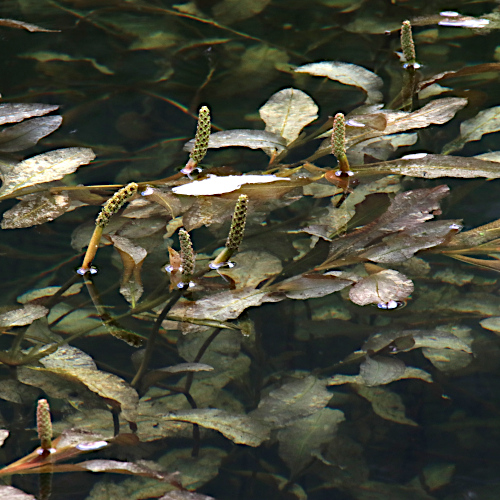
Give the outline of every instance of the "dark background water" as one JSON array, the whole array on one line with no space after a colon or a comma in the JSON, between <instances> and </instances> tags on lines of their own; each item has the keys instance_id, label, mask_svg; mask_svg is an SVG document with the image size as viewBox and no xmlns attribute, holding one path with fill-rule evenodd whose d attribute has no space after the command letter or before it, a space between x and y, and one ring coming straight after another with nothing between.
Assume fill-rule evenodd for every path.
<instances>
[{"instance_id":1,"label":"dark background water","mask_svg":"<svg viewBox=\"0 0 500 500\"><path fill-rule=\"evenodd\" d=\"M175 173L186 161L183 143L194 135L196 111L201 104L209 103L216 128L264 128L256 111L275 91L292 86L309 93L319 105L321 120L340 111L347 113L363 102L364 95L356 88L291 73L290 66L325 60L350 62L371 69L383 78L385 102L391 101L400 85L399 36L396 30L403 20L450 10L474 16L491 13L499 2L400 1L374 0L356 2L272 0L261 12L242 20L220 17L220 23L204 22L179 12L171 1L89 1L5 0L0 3L0 16L62 31L55 33L34 33L0 26L1 64L0 91L5 102L38 102L58 104L64 120L61 129L18 158L61 147L84 146L93 148L98 157L91 165L80 168L71 180L75 184L105 184L161 178ZM417 476L423 463L457 463L455 479L443 489L430 494L438 498L494 499L499 468L498 399L500 393L498 364L494 361L484 369L451 381L444 377L436 386L436 395L421 395L419 382L408 384L403 395L408 413L422 425L415 429L395 425L371 439L361 436L373 480L392 484L405 484ZM10 305L25 290L63 281L80 262L70 244L73 227L95 216L96 207L84 207L53 222L32 228L2 231L0 245L1 305ZM485 32L433 25L414 27L418 58L425 76L470 65L495 61L495 50L500 43L497 29ZM498 74L489 77L451 81L453 95L469 97L470 104L451 124L421 134L419 148L438 153L442 145L457 135L460 121L475 115L479 110L499 105ZM452 203L445 215L464 219L465 227L472 227L500 217L496 182L450 180L449 185L468 194L457 203ZM318 341L294 367L313 370L318 359L324 365L330 355L337 361L355 349L342 336ZM261 151L221 151L210 153L209 162L229 165L244 171L264 169L268 159ZM206 491L219 499L267 497L269 490L245 492L244 482L234 489L227 487L224 474ZM269 331L276 329L291 331L297 327L293 320L278 316L270 304L257 313L257 324ZM468 156L498 149L498 132L468 145L459 153ZM311 489L310 499L383 498L382 493L354 497L347 493L318 491L304 478L302 485ZM264 450L261 457L243 455L227 467L258 469L258 462L272 456L272 450ZM293 345L291 338L280 338L266 346L272 356ZM208 0L195 2L201 13L211 17L221 3ZM377 312L366 313L366 331L379 320ZM422 498L394 491L384 498ZM292 317L305 314L296 303L287 312ZM364 418L358 408L347 415L351 422ZM451 415L460 430L445 432ZM479 271L481 277L495 282L496 274ZM448 406L442 404L441 392L451 398ZM46 52L54 53L44 62L39 61ZM15 203L9 199L2 207L8 209ZM84 347L92 354L91 340Z\"/></svg>"}]
</instances>

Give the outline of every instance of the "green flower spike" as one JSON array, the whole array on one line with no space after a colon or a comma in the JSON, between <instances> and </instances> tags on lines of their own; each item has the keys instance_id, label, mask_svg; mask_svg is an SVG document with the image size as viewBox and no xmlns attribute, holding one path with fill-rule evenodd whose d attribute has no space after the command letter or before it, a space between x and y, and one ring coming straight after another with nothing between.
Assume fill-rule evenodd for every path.
<instances>
[{"instance_id":1,"label":"green flower spike","mask_svg":"<svg viewBox=\"0 0 500 500\"><path fill-rule=\"evenodd\" d=\"M45 454L49 454L52 447L52 427L50 411L49 405L46 399L40 399L38 402L36 415L38 434L40 441L40 446Z\"/></svg>"},{"instance_id":2,"label":"green flower spike","mask_svg":"<svg viewBox=\"0 0 500 500\"><path fill-rule=\"evenodd\" d=\"M401 46L403 54L405 61L405 68L410 66L415 67L416 63L416 56L415 47L412 35L412 30L410 21L407 20L402 23L401 32Z\"/></svg>"},{"instance_id":3,"label":"green flower spike","mask_svg":"<svg viewBox=\"0 0 500 500\"><path fill-rule=\"evenodd\" d=\"M211 129L211 122L210 111L207 106L202 106L199 111L196 135L195 134L194 145L190 155L190 158L185 167L180 171L189 176L205 156L207 151Z\"/></svg>"},{"instance_id":4,"label":"green flower spike","mask_svg":"<svg viewBox=\"0 0 500 500\"><path fill-rule=\"evenodd\" d=\"M346 155L345 138L345 116L341 113L337 113L334 118L334 121L332 135L332 151L338 161L340 170L345 173L349 171L350 169L349 163Z\"/></svg>"},{"instance_id":5,"label":"green flower spike","mask_svg":"<svg viewBox=\"0 0 500 500\"><path fill-rule=\"evenodd\" d=\"M188 280L194 272L195 266L195 256L191 240L189 233L185 230L181 228L178 233L180 244L181 250L182 274L184 278Z\"/></svg>"},{"instance_id":6,"label":"green flower spike","mask_svg":"<svg viewBox=\"0 0 500 500\"><path fill-rule=\"evenodd\" d=\"M227 239L225 248L219 254L210 264L211 269L216 269L222 265L226 264L231 256L237 251L243 239L245 227L248 208L248 195L240 195L236 204L233 215L229 234Z\"/></svg>"}]
</instances>

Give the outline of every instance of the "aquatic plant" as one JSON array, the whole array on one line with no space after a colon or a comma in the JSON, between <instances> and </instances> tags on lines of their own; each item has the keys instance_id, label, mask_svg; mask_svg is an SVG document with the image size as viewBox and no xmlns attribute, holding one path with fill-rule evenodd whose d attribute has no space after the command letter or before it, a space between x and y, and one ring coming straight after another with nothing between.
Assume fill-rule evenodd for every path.
<instances>
[{"instance_id":1,"label":"aquatic plant","mask_svg":"<svg viewBox=\"0 0 500 500\"><path fill-rule=\"evenodd\" d=\"M169 440L183 442L192 437L190 450L172 450L164 456L167 471L207 462L217 469L229 452L207 445L211 429L237 444L255 449L264 443L278 443L277 454L289 470L286 478L280 471L259 470L259 481L277 484L276 492L304 499L300 478L311 473L324 480L324 488L333 487L355 494L369 485L368 470L352 437L337 431L347 415L339 401L345 393L330 388L346 384L357 397L357 411L368 400L375 415L390 422L416 428L416 418L406 413L401 395L385 386L407 378L430 384L474 362L473 334L454 318L458 307L470 307L448 287L440 294L427 284L458 283L460 275L448 276L435 258L450 258L497 271L500 220L462 232L462 220L442 218L441 201L451 194L448 186L434 184L432 178L499 179L500 165L494 160L449 155L492 130L487 123L499 110L484 110L462 123L460 135L437 154L417 152L394 158L399 147L420 147L415 131L447 123L469 104L467 98L423 92L447 78L490 72L493 67L485 64L421 79L409 22L404 21L401 29L402 82L389 107L383 107L382 77L358 65L332 61L303 64L292 71L304 79L320 77L361 90L365 101L311 129L319 111L314 99L298 87L275 92L258 111L266 130L242 129L213 131L208 106L199 108L195 138L184 146L190 157L182 169L164 178L105 185L73 185L62 178L95 158L91 148L67 148L40 154L3 169L0 199L21 199L3 215L3 230L44 224L84 205L103 205L96 219L81 224L73 233L74 248L88 247L76 272L63 265L67 280L62 285L34 290L19 298L20 305L0 314L0 326L15 337L9 349L0 352L0 361L8 367L8 388L1 397L12 401L17 390L34 402L41 391L65 408L53 424L59 437L50 442L45 399L39 401L41 448L1 470L0 475L78 471L119 472L160 480L163 495L171 489L195 489L208 479L181 478L142 463L95 459L87 462L60 464L85 452ZM223 167L209 156L216 150L235 146L262 150L268 157L266 163ZM34 120L57 107L5 105L1 115ZM97 364L77 341L93 335L104 353ZM293 336L294 345L307 344L313 359L293 365L296 352L286 352ZM146 346L133 355L133 368L121 369L114 365L114 354ZM348 353L330 350L338 333L356 345ZM474 305L471 317L493 321L496 309ZM117 279L107 252L98 253L99 246L113 246L122 278ZM279 311L263 326L260 305ZM368 336L363 329L376 311L378 328ZM117 282L123 302L102 289ZM409 365L422 362L410 352L418 350L429 361L421 368ZM429 301L438 302L443 314L429 313ZM356 316L353 341L350 330L341 325ZM329 347L325 357L316 346L326 340ZM262 332L273 329L278 333L270 342ZM290 302L301 300L305 316ZM466 279L489 287L476 275ZM231 458L238 462L239 448L234 446ZM299 317L292 330L286 322ZM129 345L116 347L116 338ZM478 292L484 304L487 293ZM349 457L348 466L338 457Z\"/></svg>"}]
</instances>

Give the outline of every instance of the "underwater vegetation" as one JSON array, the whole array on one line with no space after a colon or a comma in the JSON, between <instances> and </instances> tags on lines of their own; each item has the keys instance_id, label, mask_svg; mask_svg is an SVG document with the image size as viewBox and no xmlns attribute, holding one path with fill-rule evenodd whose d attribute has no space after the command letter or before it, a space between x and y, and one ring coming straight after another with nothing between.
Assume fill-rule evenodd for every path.
<instances>
[{"instance_id":1,"label":"underwater vegetation","mask_svg":"<svg viewBox=\"0 0 500 500\"><path fill-rule=\"evenodd\" d=\"M481 107L477 94L460 90L460 80L480 86L498 78L500 62L481 62L429 74L412 32L416 26L449 26L484 37L498 29L498 11L475 17L445 10L386 25L399 60L389 88L379 72L358 64L326 59L294 65L276 56L272 68L292 78L297 85L276 89L251 117L252 128L226 128L218 120L219 110L202 91L219 75L212 66L193 99L195 108L168 101L192 121L190 136L176 139L184 145L148 178L148 171L133 164L106 181L92 170L100 160L106 168L128 153L103 143L95 149L73 135L77 144L18 157L20 151L42 146L64 121L57 104L6 101L0 104L1 200L6 206L1 223L2 234L28 231L32 239L54 237L56 225L69 219L71 256L53 260L51 270L29 280L26 290L1 307L0 377L1 499L39 498L110 498L190 500L266 498L293 499L458 498L468 487L470 451L488 453L498 437L496 390L474 387L472 376L496 377L499 366L500 307L496 272L500 271L500 220L485 212L481 224L471 224L465 201L500 177L500 152L463 155L470 143L500 131L500 106ZM49 2L64 12L121 38L131 14L179 16L183 22L197 21L210 31L202 46L230 46L229 36L255 41L238 24L266 12L269 2L241 2L239 10L226 0L211 4L211 18L197 2L167 8L151 3L131 2L112 22L91 2ZM109 78L117 68L90 57L35 50L25 54L59 76L60 64L80 63ZM136 37L132 50L170 49L177 34L159 31ZM356 97L336 100L333 112L320 110L313 88L321 95L329 84ZM176 69L165 63L142 91L158 97ZM12 19L1 19L0 26L60 36L60 32ZM91 485L67 484L58 478L78 472L92 472ZM319 3L347 15L358 7L328 0ZM159 141L140 150L159 149L159 156L175 151L171 143ZM482 485L486 495L498 460L491 459ZM18 257L29 256L33 249L18 247Z\"/></svg>"}]
</instances>

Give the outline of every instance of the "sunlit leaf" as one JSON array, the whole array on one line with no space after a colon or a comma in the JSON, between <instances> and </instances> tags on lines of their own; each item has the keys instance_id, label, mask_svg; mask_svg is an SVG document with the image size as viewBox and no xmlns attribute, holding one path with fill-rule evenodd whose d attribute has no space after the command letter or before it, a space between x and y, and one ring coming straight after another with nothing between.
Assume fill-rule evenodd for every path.
<instances>
[{"instance_id":1,"label":"sunlit leaf","mask_svg":"<svg viewBox=\"0 0 500 500\"><path fill-rule=\"evenodd\" d=\"M0 133L0 151L7 152L14 152L29 148L35 145L39 140L55 131L62 124L62 117L58 115L45 117L34 118L4 129Z\"/></svg>"},{"instance_id":2,"label":"sunlit leaf","mask_svg":"<svg viewBox=\"0 0 500 500\"><path fill-rule=\"evenodd\" d=\"M334 439L339 424L345 420L343 412L329 408L324 408L309 416L296 421L278 432L279 450L279 454L290 469L293 476L307 467L314 459L314 452L320 453L325 444Z\"/></svg>"},{"instance_id":3,"label":"sunlit leaf","mask_svg":"<svg viewBox=\"0 0 500 500\"><path fill-rule=\"evenodd\" d=\"M215 133L210 135L208 148L217 148L237 146L246 147L253 149L270 149L279 152L283 151L286 145L286 140L277 134L266 131L247 129L234 129ZM184 144L184 150L191 151L194 144L194 139Z\"/></svg>"},{"instance_id":4,"label":"sunlit leaf","mask_svg":"<svg viewBox=\"0 0 500 500\"><path fill-rule=\"evenodd\" d=\"M356 385L354 388L358 394L369 401L372 405L373 411L382 418L405 425L417 426L418 424L405 416L405 407L400 396L386 388L382 387L367 387L360 385Z\"/></svg>"},{"instance_id":5,"label":"sunlit leaf","mask_svg":"<svg viewBox=\"0 0 500 500\"><path fill-rule=\"evenodd\" d=\"M166 418L172 420L178 420L197 424L203 427L216 430L232 441L238 444L243 444L254 447L258 446L263 442L269 439L271 427L265 423L246 415L235 415L219 409L201 409L172 412L166 415Z\"/></svg>"},{"instance_id":6,"label":"sunlit leaf","mask_svg":"<svg viewBox=\"0 0 500 500\"><path fill-rule=\"evenodd\" d=\"M442 153L445 154L461 149L467 142L480 140L484 134L500 131L500 105L480 111L474 118L463 121L460 126L460 136L443 147Z\"/></svg>"},{"instance_id":7,"label":"sunlit leaf","mask_svg":"<svg viewBox=\"0 0 500 500\"><path fill-rule=\"evenodd\" d=\"M349 292L349 298L355 303L362 306L370 304L386 304L392 301L401 301L407 298L413 292L414 286L412 281L402 274L394 270L384 270L362 279L352 286Z\"/></svg>"},{"instance_id":8,"label":"sunlit leaf","mask_svg":"<svg viewBox=\"0 0 500 500\"><path fill-rule=\"evenodd\" d=\"M483 160L476 158L426 154L427 153L408 155L398 159L356 167L356 171L360 173L373 174L397 174L430 179L444 177L473 178L481 177L490 178L500 178L500 165L498 162Z\"/></svg>"},{"instance_id":9,"label":"sunlit leaf","mask_svg":"<svg viewBox=\"0 0 500 500\"><path fill-rule=\"evenodd\" d=\"M17 297L17 302L24 304L45 297L51 296L58 292L61 287L57 286L52 287L47 287L39 289L32 290L21 295ZM80 293L84 283L77 283L72 285L61 295L65 297L73 295Z\"/></svg>"},{"instance_id":10,"label":"sunlit leaf","mask_svg":"<svg viewBox=\"0 0 500 500\"><path fill-rule=\"evenodd\" d=\"M20 29L24 29L30 32L59 32L62 30L55 30L44 28L34 24L28 23L22 21L11 19L0 19L0 26L5 26Z\"/></svg>"},{"instance_id":11,"label":"sunlit leaf","mask_svg":"<svg viewBox=\"0 0 500 500\"><path fill-rule=\"evenodd\" d=\"M280 181L288 181L291 179L269 175L252 175L230 176L218 176L210 174L206 179L195 181L176 187L171 190L177 194L193 196L204 196L222 194L238 190L242 185L251 184L265 184Z\"/></svg>"},{"instance_id":12,"label":"sunlit leaf","mask_svg":"<svg viewBox=\"0 0 500 500\"><path fill-rule=\"evenodd\" d=\"M306 64L295 69L297 73L306 73L317 76L322 76L345 84L362 88L367 93L366 103L369 104L381 102L383 97L381 90L383 86L383 81L379 76L363 67L356 65L342 62L324 61L322 62Z\"/></svg>"},{"instance_id":13,"label":"sunlit leaf","mask_svg":"<svg viewBox=\"0 0 500 500\"><path fill-rule=\"evenodd\" d=\"M71 201L68 195L63 192L58 194L42 193L38 193L24 196L20 202L12 208L3 213L3 218L1 224L2 229L24 228L49 222L62 215L70 208Z\"/></svg>"},{"instance_id":14,"label":"sunlit leaf","mask_svg":"<svg viewBox=\"0 0 500 500\"><path fill-rule=\"evenodd\" d=\"M17 191L23 188L41 183L60 179L67 174L72 173L80 166L88 163L94 159L95 155L90 148L65 148L44 153L25 160L13 166L0 163L0 168L3 184L0 190L0 199L8 197Z\"/></svg>"},{"instance_id":15,"label":"sunlit leaf","mask_svg":"<svg viewBox=\"0 0 500 500\"><path fill-rule=\"evenodd\" d=\"M0 485L0 495L3 500L37 500L34 496L26 493L18 489L11 486Z\"/></svg>"},{"instance_id":16,"label":"sunlit leaf","mask_svg":"<svg viewBox=\"0 0 500 500\"><path fill-rule=\"evenodd\" d=\"M333 274L304 274L290 278L272 286L271 290L284 293L288 298L305 300L305 299L321 297L333 293L353 284L352 280L342 278L341 273Z\"/></svg>"},{"instance_id":17,"label":"sunlit leaf","mask_svg":"<svg viewBox=\"0 0 500 500\"><path fill-rule=\"evenodd\" d=\"M451 235L457 232L462 228L461 221L457 220L444 220L439 221L430 221L413 228L389 235L382 240L382 242L369 248L366 252L362 253L361 257L365 258L374 262L385 263L393 263L406 261L410 258L417 252L423 249L430 248L438 245L444 241Z\"/></svg>"},{"instance_id":18,"label":"sunlit leaf","mask_svg":"<svg viewBox=\"0 0 500 500\"><path fill-rule=\"evenodd\" d=\"M47 315L48 313L48 309L40 305L31 304L27 304L20 308L0 314L0 327L9 327L29 325L34 321Z\"/></svg>"},{"instance_id":19,"label":"sunlit leaf","mask_svg":"<svg viewBox=\"0 0 500 500\"><path fill-rule=\"evenodd\" d=\"M4 446L3 445L5 441L9 435L10 434L8 430L4 429L0 429L0 446Z\"/></svg>"},{"instance_id":20,"label":"sunlit leaf","mask_svg":"<svg viewBox=\"0 0 500 500\"><path fill-rule=\"evenodd\" d=\"M261 399L257 409L249 414L254 418L271 424L273 428L279 428L284 427L299 419L306 417L315 413L326 406L332 395L326 388L326 382L311 375L287 382L280 387L271 391L267 396Z\"/></svg>"},{"instance_id":21,"label":"sunlit leaf","mask_svg":"<svg viewBox=\"0 0 500 500\"><path fill-rule=\"evenodd\" d=\"M21 58L22 57L34 59L40 62L45 63L51 61L76 62L83 62L88 63L97 70L103 74L108 75L113 75L114 71L102 64L98 63L95 59L87 57L74 57L67 54L53 52L51 51L42 51L38 52L25 53L21 54Z\"/></svg>"},{"instance_id":22,"label":"sunlit leaf","mask_svg":"<svg viewBox=\"0 0 500 500\"><path fill-rule=\"evenodd\" d=\"M65 378L72 380L77 380L86 386L90 390L106 400L114 401L118 404L125 419L133 423L137 418L137 413L138 396L135 390L124 380L113 374L104 372L97 369L91 357L87 355L78 349L68 346L61 347L54 353L42 359L41 362L45 370Z\"/></svg>"},{"instance_id":23,"label":"sunlit leaf","mask_svg":"<svg viewBox=\"0 0 500 500\"><path fill-rule=\"evenodd\" d=\"M297 138L304 127L313 121L318 117L318 108L312 98L305 93L297 89L291 88L286 88L272 95L268 101L260 108L259 113L261 118L266 124L266 131L274 133L286 139L287 145Z\"/></svg>"},{"instance_id":24,"label":"sunlit leaf","mask_svg":"<svg viewBox=\"0 0 500 500\"><path fill-rule=\"evenodd\" d=\"M19 122L25 119L44 115L58 109L58 105L35 103L2 103L0 106L0 125L11 123Z\"/></svg>"}]
</instances>

